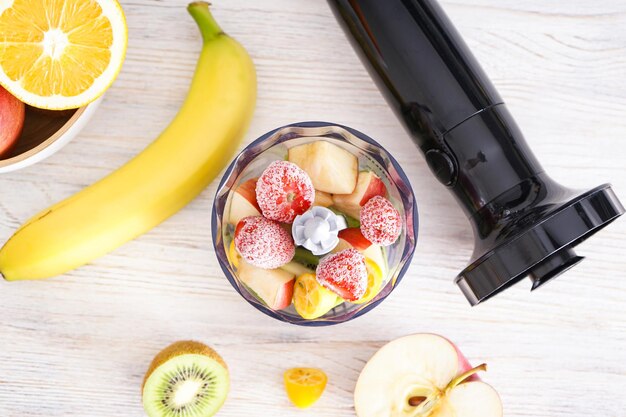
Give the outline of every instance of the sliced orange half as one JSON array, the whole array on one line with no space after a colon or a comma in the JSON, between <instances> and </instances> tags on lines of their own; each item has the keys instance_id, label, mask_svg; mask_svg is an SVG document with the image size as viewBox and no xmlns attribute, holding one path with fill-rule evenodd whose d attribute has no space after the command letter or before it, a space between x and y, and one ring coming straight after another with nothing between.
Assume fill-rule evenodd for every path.
<instances>
[{"instance_id":1,"label":"sliced orange half","mask_svg":"<svg viewBox=\"0 0 626 417\"><path fill-rule=\"evenodd\" d=\"M20 100L34 107L57 110L81 107L97 99L112 83L121 69L127 47L127 26L120 4L115 0L0 0L0 84Z\"/></svg>"}]
</instances>

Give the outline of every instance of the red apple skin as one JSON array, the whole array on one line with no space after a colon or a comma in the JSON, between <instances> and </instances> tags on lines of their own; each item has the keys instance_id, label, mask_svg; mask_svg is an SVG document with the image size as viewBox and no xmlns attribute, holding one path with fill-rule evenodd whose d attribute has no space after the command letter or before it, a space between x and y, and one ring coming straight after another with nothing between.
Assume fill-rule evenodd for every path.
<instances>
[{"instance_id":1,"label":"red apple skin","mask_svg":"<svg viewBox=\"0 0 626 417\"><path fill-rule=\"evenodd\" d=\"M237 188L236 192L240 194L254 206L260 213L261 211L256 198L256 185L258 178L251 178L243 183Z\"/></svg>"},{"instance_id":2,"label":"red apple skin","mask_svg":"<svg viewBox=\"0 0 626 417\"><path fill-rule=\"evenodd\" d=\"M458 373L459 375L473 368L473 367L468 360L460 350L456 344L446 338L447 341L453 345L457 353L459 362L459 371ZM465 381L479 381L480 379L479 374L474 374Z\"/></svg>"},{"instance_id":3,"label":"red apple skin","mask_svg":"<svg viewBox=\"0 0 626 417\"><path fill-rule=\"evenodd\" d=\"M370 182L362 198L359 203L361 207L366 203L372 198L376 196L381 196L385 197L387 193L386 187L383 181L377 176L374 173Z\"/></svg>"},{"instance_id":4,"label":"red apple skin","mask_svg":"<svg viewBox=\"0 0 626 417\"><path fill-rule=\"evenodd\" d=\"M292 302L293 295L295 282L295 278L290 281L284 284L277 294L274 305L270 307L274 310L281 310L286 308L290 306Z\"/></svg>"},{"instance_id":5,"label":"red apple skin","mask_svg":"<svg viewBox=\"0 0 626 417\"><path fill-rule=\"evenodd\" d=\"M25 117L25 105L1 86L0 87L0 157L7 154L14 146L22 131Z\"/></svg>"},{"instance_id":6,"label":"red apple skin","mask_svg":"<svg viewBox=\"0 0 626 417\"><path fill-rule=\"evenodd\" d=\"M342 239L356 249L360 251L367 250L372 244L369 240L364 237L360 229L361 228L347 228L338 232L338 238Z\"/></svg>"},{"instance_id":7,"label":"red apple skin","mask_svg":"<svg viewBox=\"0 0 626 417\"><path fill-rule=\"evenodd\" d=\"M354 190L351 194L337 194L333 195L333 205L339 210L357 219L359 218L362 206L375 196L379 195L384 197L387 193L386 187L381 179L374 173L370 171L360 171L358 177L357 184Z\"/></svg>"}]
</instances>

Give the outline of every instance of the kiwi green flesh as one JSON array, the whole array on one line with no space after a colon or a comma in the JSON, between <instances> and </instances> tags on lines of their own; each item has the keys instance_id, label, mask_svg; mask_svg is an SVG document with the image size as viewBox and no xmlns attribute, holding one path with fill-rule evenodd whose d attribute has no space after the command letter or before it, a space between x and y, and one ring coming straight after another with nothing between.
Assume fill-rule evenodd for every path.
<instances>
[{"instance_id":1,"label":"kiwi green flesh","mask_svg":"<svg viewBox=\"0 0 626 417\"><path fill-rule=\"evenodd\" d=\"M295 253L292 261L296 262L314 271L319 263L320 257L315 255L310 251L300 246L295 249Z\"/></svg>"},{"instance_id":2,"label":"kiwi green flesh","mask_svg":"<svg viewBox=\"0 0 626 417\"><path fill-rule=\"evenodd\" d=\"M184 354L172 358L155 369L146 381L143 391L143 405L149 417L211 417L218 411L225 401L229 388L229 377L226 368L215 360L205 355L195 354Z\"/></svg>"}]
</instances>

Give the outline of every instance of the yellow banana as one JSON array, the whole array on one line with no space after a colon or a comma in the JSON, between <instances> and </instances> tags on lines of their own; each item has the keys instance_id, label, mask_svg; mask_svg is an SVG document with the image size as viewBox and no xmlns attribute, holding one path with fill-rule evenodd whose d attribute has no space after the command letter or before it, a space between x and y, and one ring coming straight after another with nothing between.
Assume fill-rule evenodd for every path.
<instances>
[{"instance_id":1,"label":"yellow banana","mask_svg":"<svg viewBox=\"0 0 626 417\"><path fill-rule=\"evenodd\" d=\"M196 2L189 5L188 10L199 26L204 43L188 95L175 119L150 146L117 171L71 197L41 212L26 223L11 237L0 251L0 272L6 280L41 279L61 274L91 261L152 228L178 211L198 195L217 175L234 154L251 120L256 100L256 77L253 64L244 47L223 33L213 18L206 2Z\"/></svg>"}]
</instances>

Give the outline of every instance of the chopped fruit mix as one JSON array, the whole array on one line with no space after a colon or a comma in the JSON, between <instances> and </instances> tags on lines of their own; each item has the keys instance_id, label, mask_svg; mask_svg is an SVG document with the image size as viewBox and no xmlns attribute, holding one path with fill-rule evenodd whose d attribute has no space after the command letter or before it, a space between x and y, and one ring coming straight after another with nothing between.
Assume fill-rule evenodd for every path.
<instances>
[{"instance_id":1,"label":"chopped fruit mix","mask_svg":"<svg viewBox=\"0 0 626 417\"><path fill-rule=\"evenodd\" d=\"M234 241L236 249L247 262L259 268L268 269L272 269L277 268L291 261L295 252L295 248L293 240L289 233L276 222L263 217L258 216L256 217L247 217L243 219L237 224Z\"/></svg>"},{"instance_id":2,"label":"chopped fruit mix","mask_svg":"<svg viewBox=\"0 0 626 417\"><path fill-rule=\"evenodd\" d=\"M275 161L265 170L257 182L256 191L257 202L264 216L272 220L288 223L292 223L296 216L305 212L311 207L315 198L315 190L309 176L295 164L285 161Z\"/></svg>"},{"instance_id":3,"label":"chopped fruit mix","mask_svg":"<svg viewBox=\"0 0 626 417\"><path fill-rule=\"evenodd\" d=\"M326 256L320 262L316 270L317 278L321 285L341 296L344 300L351 301L355 301L361 298L365 294L368 283L368 274L364 256L355 249L347 249L340 252Z\"/></svg>"},{"instance_id":4,"label":"chopped fruit mix","mask_svg":"<svg viewBox=\"0 0 626 417\"><path fill-rule=\"evenodd\" d=\"M384 246L388 246L394 243L400 235L402 227L402 222L400 214L390 201L385 198L380 196L376 196L368 201L362 208L360 216L361 225L360 227L364 237L373 243Z\"/></svg>"},{"instance_id":5,"label":"chopped fruit mix","mask_svg":"<svg viewBox=\"0 0 626 417\"><path fill-rule=\"evenodd\" d=\"M321 319L341 303L366 304L373 300L384 287L388 279L387 251L381 246L389 246L396 242L402 230L402 216L389 200L389 191L385 182L371 170L359 169L359 159L344 148L321 138L314 138L312 142L290 147L287 151L287 160L278 160L269 164L258 177L249 178L231 191L229 212L224 215L230 226L226 230L235 230L231 243L226 236L228 257L240 280L252 293L272 310L291 308L305 320ZM337 217L338 228L314 228L321 236L303 232L302 225L313 230L308 217L327 207L324 217L330 223ZM333 242L329 245L316 245L313 252L305 248L308 241ZM362 161L366 167L369 161Z\"/></svg>"},{"instance_id":6,"label":"chopped fruit mix","mask_svg":"<svg viewBox=\"0 0 626 417\"><path fill-rule=\"evenodd\" d=\"M294 368L287 370L284 374L285 388L289 398L296 407L303 408L307 408L314 404L321 396L327 384L327 377L325 373L319 369L313 368Z\"/></svg>"}]
</instances>

